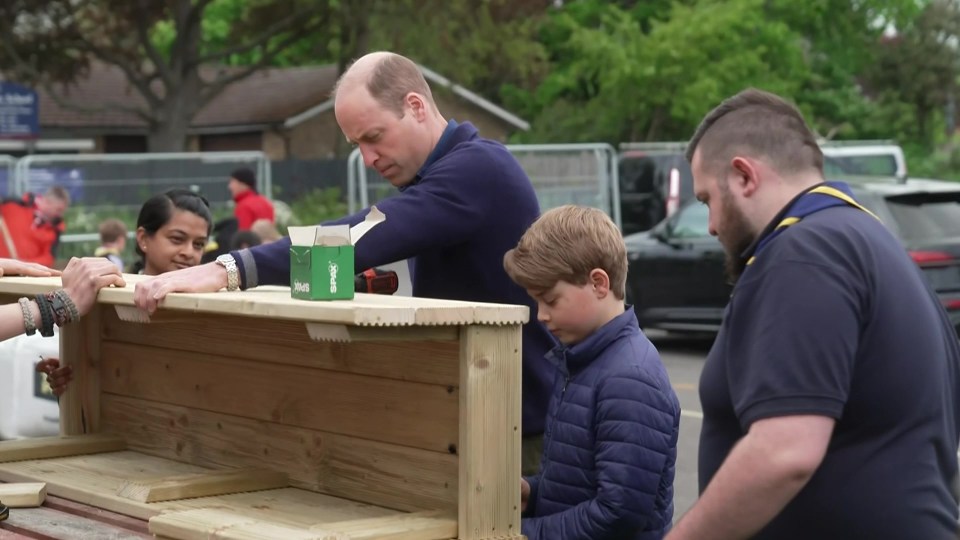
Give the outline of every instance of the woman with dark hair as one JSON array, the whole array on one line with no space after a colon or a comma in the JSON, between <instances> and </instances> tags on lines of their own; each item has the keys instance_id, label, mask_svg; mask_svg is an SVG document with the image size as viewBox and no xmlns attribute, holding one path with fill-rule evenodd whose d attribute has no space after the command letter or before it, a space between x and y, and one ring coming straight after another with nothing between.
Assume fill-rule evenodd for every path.
<instances>
[{"instance_id":1,"label":"woman with dark hair","mask_svg":"<svg viewBox=\"0 0 960 540\"><path fill-rule=\"evenodd\" d=\"M133 272L148 275L156 275L166 272L198 265L211 231L213 219L206 199L191 191L183 189L173 189L161 194L155 195L144 203L139 214L136 227L136 252L141 258L133 267Z\"/></svg>"},{"instance_id":2,"label":"woman with dark hair","mask_svg":"<svg viewBox=\"0 0 960 540\"><path fill-rule=\"evenodd\" d=\"M136 231L136 251L140 258L133 266L132 272L147 275L157 275L174 270L195 266L199 264L212 227L213 218L206 199L191 191L183 189L172 189L149 198L142 206L138 217ZM72 376L72 369L68 366L60 367L58 358L48 357L37 364L36 370L47 374L47 380L56 395L61 395Z\"/></svg>"}]
</instances>

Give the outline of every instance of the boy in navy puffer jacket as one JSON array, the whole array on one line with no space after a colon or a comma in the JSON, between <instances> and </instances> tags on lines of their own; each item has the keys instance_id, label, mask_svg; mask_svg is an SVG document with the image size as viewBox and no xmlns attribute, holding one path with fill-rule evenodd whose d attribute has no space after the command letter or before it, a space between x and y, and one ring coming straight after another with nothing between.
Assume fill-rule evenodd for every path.
<instances>
[{"instance_id":1,"label":"boy in navy puffer jacket","mask_svg":"<svg viewBox=\"0 0 960 540\"><path fill-rule=\"evenodd\" d=\"M505 254L504 265L509 275L537 301L538 318L560 343L547 356L557 369L545 430L543 455L540 473L521 480L522 532L530 540L567 540L660 539L670 530L673 512L673 488L680 413L679 404L657 350L640 330L632 307L624 305L627 267L626 250L620 231L602 211L569 205L546 212L527 230L516 248Z\"/></svg>"}]
</instances>

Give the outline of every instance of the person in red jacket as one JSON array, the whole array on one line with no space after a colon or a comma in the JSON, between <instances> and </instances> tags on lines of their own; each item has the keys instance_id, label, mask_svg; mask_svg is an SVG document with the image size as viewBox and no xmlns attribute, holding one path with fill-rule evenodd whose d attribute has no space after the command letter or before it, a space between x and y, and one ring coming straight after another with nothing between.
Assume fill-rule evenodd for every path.
<instances>
[{"instance_id":1,"label":"person in red jacket","mask_svg":"<svg viewBox=\"0 0 960 540\"><path fill-rule=\"evenodd\" d=\"M266 219L274 223L274 209L272 203L265 197L256 191L256 180L253 171L247 168L240 168L233 172L227 186L235 202L235 208L234 212L238 222L238 231L244 231L249 230L254 222L260 219Z\"/></svg>"},{"instance_id":2,"label":"person in red jacket","mask_svg":"<svg viewBox=\"0 0 960 540\"><path fill-rule=\"evenodd\" d=\"M65 228L63 216L70 203L70 196L66 189L60 186L52 186L42 195L27 193L20 199L14 198L6 199L0 202L0 257L36 263L49 267L53 266L60 237Z\"/></svg>"}]
</instances>

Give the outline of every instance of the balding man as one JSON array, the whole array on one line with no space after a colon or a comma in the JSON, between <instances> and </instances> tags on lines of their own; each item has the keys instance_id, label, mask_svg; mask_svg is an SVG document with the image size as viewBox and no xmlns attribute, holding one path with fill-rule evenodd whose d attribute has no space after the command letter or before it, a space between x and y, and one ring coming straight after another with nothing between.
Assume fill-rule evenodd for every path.
<instances>
[{"instance_id":1,"label":"balding man","mask_svg":"<svg viewBox=\"0 0 960 540\"><path fill-rule=\"evenodd\" d=\"M554 373L544 356L555 343L536 317L536 307L527 294L510 280L501 265L505 252L515 246L526 229L539 215L538 201L527 175L503 145L480 137L474 125L444 120L417 65L403 56L381 51L361 57L343 74L335 89L335 116L346 138L359 147L365 161L401 192L377 204L388 220L366 234L354 249L357 270L411 258L413 295L421 297L527 305L531 311L530 321L523 328L523 393L524 473L535 474L540 453L540 442ZM136 305L153 312L161 298L169 292L209 292L274 284L290 285L290 239L222 255L217 262L166 274L136 285ZM331 223L354 225L364 220L368 209Z\"/></svg>"}]
</instances>

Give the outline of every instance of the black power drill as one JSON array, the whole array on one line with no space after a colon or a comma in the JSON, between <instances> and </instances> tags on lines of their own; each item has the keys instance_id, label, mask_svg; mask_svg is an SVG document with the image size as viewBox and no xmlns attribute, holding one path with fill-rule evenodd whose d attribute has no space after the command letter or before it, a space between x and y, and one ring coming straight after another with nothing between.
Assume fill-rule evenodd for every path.
<instances>
[{"instance_id":1,"label":"black power drill","mask_svg":"<svg viewBox=\"0 0 960 540\"><path fill-rule=\"evenodd\" d=\"M398 274L394 271L388 271L375 268L371 268L355 276L355 292L363 293L392 295L398 290L399 284Z\"/></svg>"}]
</instances>

